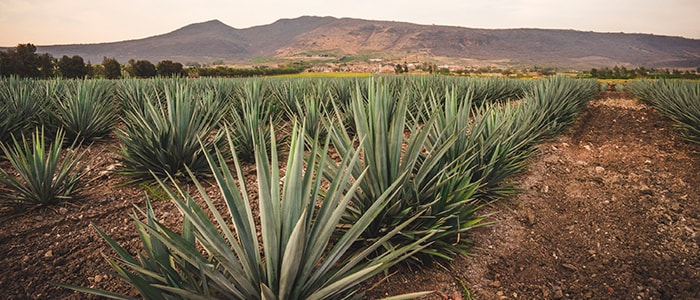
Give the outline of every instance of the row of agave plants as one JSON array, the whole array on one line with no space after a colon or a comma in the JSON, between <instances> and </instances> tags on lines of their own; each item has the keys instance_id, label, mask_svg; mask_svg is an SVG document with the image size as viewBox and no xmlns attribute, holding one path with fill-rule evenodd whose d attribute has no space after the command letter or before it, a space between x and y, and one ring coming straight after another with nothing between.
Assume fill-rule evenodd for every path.
<instances>
[{"instance_id":1,"label":"row of agave plants","mask_svg":"<svg viewBox=\"0 0 700 300\"><path fill-rule=\"evenodd\" d=\"M681 130L681 132L688 141L696 143L700 143L700 82L696 81L678 80L644 80L628 82L627 88L639 99L653 106L666 117L674 121Z\"/></svg>"},{"instance_id":2,"label":"row of agave plants","mask_svg":"<svg viewBox=\"0 0 700 300\"><path fill-rule=\"evenodd\" d=\"M19 92L36 93L35 119L16 117L58 133L48 152L61 154L61 145L91 142L104 135L87 135L86 125L75 131L71 120L107 119L106 133L118 125L120 173L133 182L157 182L184 215L181 232L159 223L151 206L133 215L144 250L135 258L100 229L96 229L119 256L108 259L116 275L133 285L147 299L185 298L190 299L230 298L239 299L316 299L358 296L353 289L361 282L404 260L450 259L469 250L468 230L486 224L479 207L517 191L504 180L522 169L538 143L557 134L574 121L583 107L600 89L597 81L557 77L529 82L500 79L468 79L427 77L384 77L365 79L280 80L272 79L234 80L215 79L201 80L175 79L59 82L30 82L9 78L2 83L3 115L16 113L11 107L23 107ZM3 123L2 132L15 138L3 137L2 150L15 168L29 170L22 180L1 171L5 190L20 190L22 185L38 185L10 195L17 200L35 202L26 196L51 181L55 201L69 198L78 189L78 157L45 156L41 130L30 139L16 138L32 126L15 128ZM54 160L52 169L66 173L72 186L59 191L60 184L39 175L36 167L47 162L35 157ZM258 199L249 199L242 164L253 161L257 167ZM227 209L219 210L201 184L204 177L214 178ZM87 87L108 89L104 99L76 96ZM110 292L73 286L68 287L113 298L127 298ZM280 175L278 150L288 152L285 175ZM190 195L180 179L191 181L198 191ZM76 118L59 118L62 106ZM258 200L259 213L252 212L250 200ZM331 159L329 152L336 152L341 159ZM202 208L193 199L204 199Z\"/></svg>"}]
</instances>

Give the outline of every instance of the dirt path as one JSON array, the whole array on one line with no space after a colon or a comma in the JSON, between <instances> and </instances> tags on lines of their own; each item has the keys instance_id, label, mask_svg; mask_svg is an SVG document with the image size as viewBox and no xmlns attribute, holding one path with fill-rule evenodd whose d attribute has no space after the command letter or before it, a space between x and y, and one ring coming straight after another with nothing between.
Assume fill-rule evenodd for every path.
<instances>
[{"instance_id":1,"label":"dirt path","mask_svg":"<svg viewBox=\"0 0 700 300\"><path fill-rule=\"evenodd\" d=\"M513 179L524 191L512 200L498 203L486 210L495 214L491 219L495 225L475 231L474 239L476 246L482 249L473 257L459 258L448 265L397 274L387 279L388 283L372 291L373 295L393 294L402 287L411 291L437 289L441 295L433 298L459 298L464 283L474 299L700 299L700 254L698 247L700 240L700 147L683 142L668 120L662 119L657 112L624 94L606 94L592 102L575 126L562 136L541 146L538 155L524 172Z\"/></svg>"},{"instance_id":2,"label":"dirt path","mask_svg":"<svg viewBox=\"0 0 700 300\"><path fill-rule=\"evenodd\" d=\"M683 142L667 120L662 119L654 110L620 94L607 94L592 103L574 127L558 138L541 146L538 155L524 172L512 180L524 190L516 198L489 206L484 213L492 213L493 226L476 230L473 237L478 250L474 257L460 257L450 264L400 270L368 293L373 297L423 290L435 290L439 293L427 298L434 299L447 297L460 298L463 283L475 299L700 299L700 175L700 147ZM94 267L107 268L100 253L110 251L89 224L97 224L134 253L140 249L129 215L135 205L143 208L143 194L139 188L119 186L118 177L105 172L114 166L114 155L109 153L110 145L100 145L90 151L90 177L96 180L89 184L85 199L59 207L29 211L15 217L0 211L0 295L5 299L84 299L88 296L52 286L51 282L62 282L104 288L114 291L129 291L129 287ZM155 208L163 221L175 227L179 226L178 213L169 202L155 201Z\"/></svg>"}]
</instances>

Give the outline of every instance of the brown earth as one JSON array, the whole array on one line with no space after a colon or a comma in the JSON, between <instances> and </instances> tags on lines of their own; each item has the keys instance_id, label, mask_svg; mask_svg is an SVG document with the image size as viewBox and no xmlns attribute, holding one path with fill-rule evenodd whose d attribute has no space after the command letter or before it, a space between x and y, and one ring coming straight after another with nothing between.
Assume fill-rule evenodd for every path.
<instances>
[{"instance_id":1,"label":"brown earth","mask_svg":"<svg viewBox=\"0 0 700 300\"><path fill-rule=\"evenodd\" d=\"M373 298L401 293L428 290L437 291L428 299L467 298L463 284L475 299L700 299L700 257L698 247L700 240L700 162L700 146L684 142L668 120L662 118L656 111L624 94L607 93L592 102L573 128L559 137L540 146L538 154L523 173L512 179L524 190L512 199L495 203L485 209L494 225L474 230L472 238L475 244L474 256L457 258L452 262L416 268L402 267L387 277L371 279L367 296ZM99 226L133 253L141 248L129 215L135 206L144 207L143 190L138 187L121 185L119 177L109 172L116 164L112 151L117 139L112 137L107 142L90 147L84 161L89 167L87 188L81 199L58 206L18 212L7 209L0 211L0 294L5 299L83 299L92 297L51 285L56 281L136 294L128 286L98 268L109 269L100 253L113 254L91 226ZM180 215L170 202L154 201L155 210L161 220L177 229ZM246 166L247 172L254 173L252 166ZM0 167L10 169L5 161Z\"/></svg>"}]
</instances>

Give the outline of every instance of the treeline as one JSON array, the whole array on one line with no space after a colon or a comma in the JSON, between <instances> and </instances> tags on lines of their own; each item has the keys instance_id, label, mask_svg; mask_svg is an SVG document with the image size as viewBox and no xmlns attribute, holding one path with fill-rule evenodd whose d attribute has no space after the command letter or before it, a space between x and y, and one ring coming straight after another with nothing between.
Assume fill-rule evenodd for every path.
<instances>
[{"instance_id":1,"label":"treeline","mask_svg":"<svg viewBox=\"0 0 700 300\"><path fill-rule=\"evenodd\" d=\"M305 64L297 62L291 64L273 68L265 66L258 66L251 68L236 68L220 66L208 68L189 68L190 73L205 77L246 77L267 76L291 74L297 74L303 72L307 67Z\"/></svg>"},{"instance_id":2,"label":"treeline","mask_svg":"<svg viewBox=\"0 0 700 300\"><path fill-rule=\"evenodd\" d=\"M308 67L301 63L294 63L287 65L273 68L264 66L249 68L232 68L220 66L216 67L193 67L187 68L180 63L167 60L160 61L155 65L147 60L129 60L127 64L122 65L114 58L104 57L102 63L93 65L89 62L86 63L80 55L69 56L65 55L60 58L54 58L51 54L45 53L40 54L36 53L37 48L32 44L20 44L16 47L0 52L0 76L17 76L27 78L40 78L44 79L57 77L70 78L97 78L116 79L124 77L149 78L158 76L165 77L178 76L203 77L245 77L266 76L288 74L296 74L302 72Z\"/></svg>"},{"instance_id":3,"label":"treeline","mask_svg":"<svg viewBox=\"0 0 700 300\"><path fill-rule=\"evenodd\" d=\"M104 57L101 64L93 65L89 62L86 63L80 55L69 56L65 55L60 58L54 58L51 54L45 53L40 54L36 53L36 47L32 44L20 44L16 47L0 52L0 76L17 76L27 78L53 78L57 77L70 78L98 78L117 79L126 75L143 78L159 76L182 76L187 74L182 64L168 60L163 60L155 65L146 60L129 60L127 65L120 64L116 59Z\"/></svg>"},{"instance_id":4,"label":"treeline","mask_svg":"<svg viewBox=\"0 0 700 300\"><path fill-rule=\"evenodd\" d=\"M687 70L683 71L676 69L662 69L639 67L632 69L628 69L623 66L614 66L612 69L607 67L598 69L593 68L583 76L601 79L639 79L643 78L658 79L700 79L700 67L695 70Z\"/></svg>"}]
</instances>

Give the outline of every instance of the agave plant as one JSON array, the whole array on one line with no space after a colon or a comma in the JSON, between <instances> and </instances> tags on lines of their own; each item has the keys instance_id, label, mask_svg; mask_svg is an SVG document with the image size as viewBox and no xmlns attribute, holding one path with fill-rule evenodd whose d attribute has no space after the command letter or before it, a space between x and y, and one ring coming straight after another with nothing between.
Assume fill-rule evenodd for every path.
<instances>
[{"instance_id":1,"label":"agave plant","mask_svg":"<svg viewBox=\"0 0 700 300\"><path fill-rule=\"evenodd\" d=\"M312 137L315 136L317 131L320 131L320 137L324 137L325 135L322 119L326 117L327 113L326 109L334 99L330 89L328 80L319 80L315 81L303 81L294 83L306 86L302 95L293 95L291 91L301 89L297 87L291 88L296 85L290 85L290 98L283 102L288 121L289 120L297 120L306 124L307 134Z\"/></svg>"},{"instance_id":2,"label":"agave plant","mask_svg":"<svg viewBox=\"0 0 700 300\"><path fill-rule=\"evenodd\" d=\"M544 128L536 130L542 134L541 139L548 138L560 132L574 122L582 110L591 98L599 92L599 85L597 81L592 79L588 79L578 80L563 76L554 76L533 85L531 90L525 94L525 98L526 114L534 115L540 118L537 124L531 124L534 126L540 126ZM543 127L550 127L548 130Z\"/></svg>"},{"instance_id":3,"label":"agave plant","mask_svg":"<svg viewBox=\"0 0 700 300\"><path fill-rule=\"evenodd\" d=\"M224 102L214 96L213 91L196 93L192 88L178 83L164 87L164 99L159 98L158 93L145 93L141 104L129 105L124 114L124 129L117 132L122 143L119 160L122 164L119 173L128 176L135 182L139 182L152 180L152 173L161 179L170 176L178 178L187 177L187 169L199 176L209 174L205 153L221 142L223 136L219 129L221 121L226 111ZM204 141L205 147L200 147L198 140ZM156 95L153 99L150 95Z\"/></svg>"},{"instance_id":4,"label":"agave plant","mask_svg":"<svg viewBox=\"0 0 700 300\"><path fill-rule=\"evenodd\" d=\"M388 249L430 236L431 244L422 253L448 258L466 249L466 239L460 239L461 235L479 224L482 218L476 215L478 207L473 201L472 195L479 185L478 181L472 181L470 170L462 167L465 163L473 158L467 155L459 155L454 161L447 157L457 138L457 134L466 134L466 128L433 131L433 126L437 121L438 115L429 116L425 124L420 124L408 112L409 100L404 96L394 98L386 85L369 81L367 97L358 87L351 103L357 137L364 142L358 146L355 139L343 124L336 122L327 125L329 134L338 153L344 157L357 150L364 156L352 171L357 178L367 168L367 174L360 182L359 187L345 217L347 224L353 224L396 181L400 182L401 190L389 200L389 204L362 234L365 239L372 240L399 224L414 219L399 235L394 237L384 246ZM336 174L344 170L331 166L330 174Z\"/></svg>"},{"instance_id":5,"label":"agave plant","mask_svg":"<svg viewBox=\"0 0 700 300\"><path fill-rule=\"evenodd\" d=\"M41 124L41 113L45 105L37 87L36 82L28 79L21 79L17 77L0 78L0 142L12 142L13 136L18 138L23 135L29 135L35 128Z\"/></svg>"},{"instance_id":6,"label":"agave plant","mask_svg":"<svg viewBox=\"0 0 700 300\"><path fill-rule=\"evenodd\" d=\"M628 87L637 97L653 106L669 119L673 120L682 131L684 138L695 143L700 143L700 86L699 82L671 80L660 80L658 81L635 81L628 83Z\"/></svg>"},{"instance_id":7,"label":"agave plant","mask_svg":"<svg viewBox=\"0 0 700 300\"><path fill-rule=\"evenodd\" d=\"M321 183L328 160L315 154L327 152L328 142L324 148L313 142L309 161L304 161L303 130L294 125L286 174L280 179L274 133L267 142L260 133L255 140L255 152L259 198L259 231L251 206L241 165L234 152L235 177L229 169L224 155L217 149L216 157L206 154L210 167L227 207L227 211L221 212L193 174L192 179L208 208L208 212L197 204L190 195L178 186L173 190L160 181L183 216L182 233L177 233L156 221L155 213L149 205L143 215L146 221L134 216L145 250L136 258L98 228L100 234L117 252L119 258L108 258L117 275L131 284L147 299L332 299L347 297L360 282L383 271L421 248L422 239L374 258L368 257L372 252L403 229L412 220L408 220L385 233L375 241L357 248L358 237L389 203L391 197L399 186L398 181L390 186L357 221L336 238L336 229L364 174L353 180L352 170L359 159L355 151L338 167L346 171L336 173L329 181L328 190L322 190ZM128 298L114 293L81 287L62 285L78 290L119 299ZM228 135L229 145L233 147L234 140ZM262 241L262 254L258 242L258 235ZM271 144L269 157L266 143Z\"/></svg>"},{"instance_id":8,"label":"agave plant","mask_svg":"<svg viewBox=\"0 0 700 300\"><path fill-rule=\"evenodd\" d=\"M159 89L155 84L155 80L150 80L129 78L125 78L118 81L118 82L114 90L115 95L118 100L118 103L122 105L121 109L125 111L137 111L141 112L145 111L145 106L147 102L157 99L162 99L163 95L159 93Z\"/></svg>"},{"instance_id":9,"label":"agave plant","mask_svg":"<svg viewBox=\"0 0 700 300\"><path fill-rule=\"evenodd\" d=\"M476 157L471 165L474 171L473 175L481 180L482 184L478 192L478 197L484 199L500 199L514 194L517 190L514 185L504 184L507 178L519 172L526 167L525 161L534 153L534 147L540 134L537 130L545 130L532 126L533 120L541 114L529 114L522 105L509 102L501 104L488 104L478 109L474 115L474 123L470 126L469 139L469 144L473 145Z\"/></svg>"},{"instance_id":10,"label":"agave plant","mask_svg":"<svg viewBox=\"0 0 700 300\"><path fill-rule=\"evenodd\" d=\"M54 115L64 130L68 139L77 141L79 143L95 141L101 139L113 130L115 125L118 120L117 116L119 111L113 96L111 83L107 81L91 80L79 80L71 88L66 90L53 99L54 111Z\"/></svg>"},{"instance_id":11,"label":"agave plant","mask_svg":"<svg viewBox=\"0 0 700 300\"><path fill-rule=\"evenodd\" d=\"M593 80L586 81L560 77L552 77L534 84L523 100L514 102L510 101L482 105L475 111L474 120L469 130L469 139L474 146L476 157L474 161L474 176L481 179L482 185L478 194L481 198L499 199L511 195L517 191L513 184L504 184L506 178L519 172L526 167L526 159L533 155L536 145L558 133L574 122L581 110L597 91L598 84Z\"/></svg>"},{"instance_id":12,"label":"agave plant","mask_svg":"<svg viewBox=\"0 0 700 300\"><path fill-rule=\"evenodd\" d=\"M313 85L313 81L305 78L295 79L286 79L288 78L281 79L278 78L269 80L269 95L271 100L276 103L279 103L284 110L285 114L283 116L285 120L290 121L298 118L303 112L298 110L297 109L296 103L306 95L309 88Z\"/></svg>"},{"instance_id":13,"label":"agave plant","mask_svg":"<svg viewBox=\"0 0 700 300\"><path fill-rule=\"evenodd\" d=\"M232 125L234 129L234 144L238 157L247 162L251 162L255 160L254 149L255 139L258 134L268 137L265 141L269 141L269 137L274 127L279 123L280 115L277 111L277 107L270 101L262 81L256 80L247 81L236 94L234 101L238 106L230 110L230 117Z\"/></svg>"},{"instance_id":14,"label":"agave plant","mask_svg":"<svg viewBox=\"0 0 700 300\"><path fill-rule=\"evenodd\" d=\"M10 192L5 196L10 200L9 204L30 205L50 205L75 198L81 187L80 180L83 174L79 164L82 154L71 150L63 151L61 147L64 140L64 133L59 130L53 143L47 145L43 130L37 129L31 137L31 142L23 138L19 141L13 137L13 145L0 144L0 148L20 178L0 168L0 180Z\"/></svg>"}]
</instances>

